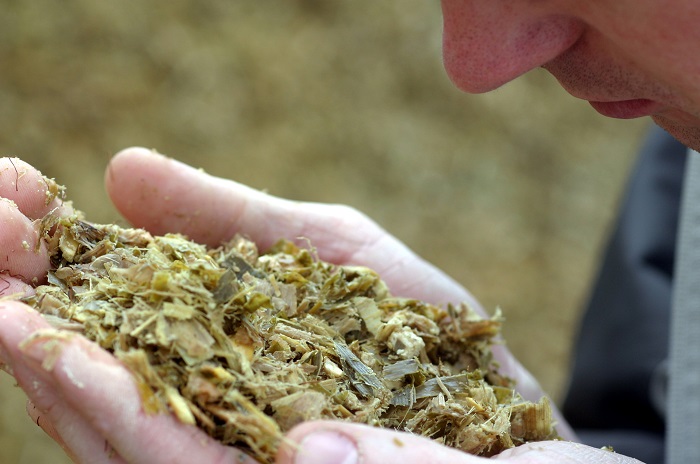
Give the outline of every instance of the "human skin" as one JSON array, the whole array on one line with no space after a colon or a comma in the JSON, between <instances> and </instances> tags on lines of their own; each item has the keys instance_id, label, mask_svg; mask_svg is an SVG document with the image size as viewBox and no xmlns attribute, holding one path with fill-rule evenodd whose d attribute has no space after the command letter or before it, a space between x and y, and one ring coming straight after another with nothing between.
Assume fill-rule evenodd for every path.
<instances>
[{"instance_id":1,"label":"human skin","mask_svg":"<svg viewBox=\"0 0 700 464\"><path fill-rule=\"evenodd\" d=\"M480 309L469 293L446 275L418 257L361 213L344 206L294 202L276 198L227 180L217 178L146 149L128 149L115 156L106 171L106 187L117 207L130 222L155 232L180 231L203 243L215 244L239 231L248 235L265 247L281 236L306 236L314 243L321 258L330 262L371 265L384 277L393 293L436 303L469 301ZM0 300L0 359L29 396L28 414L78 462L105 463L251 462L245 455L211 440L195 427L184 426L168 415L146 415L141 409L138 391L128 371L108 353L79 336L66 337L52 330L41 316L20 302ZM347 458L358 457L365 464L385 462L389 454L408 463L423 463L428 455L436 462L478 463L487 461L410 435L337 422L310 422L292 430L278 458L278 463L342 463L337 452L347 452ZM44 206L45 192L39 185L37 171L19 160L0 159L0 197L6 198L6 211L0 213L0 237L11 237L0 250L0 263L24 248L9 246L17 241L37 241L33 221L55 207L71 211L57 201ZM501 456L505 462L525 462L526 456L538 456L539 462L560 462L561 456L576 456L577 462L621 462L618 455L568 442L549 442ZM11 260L13 268L2 277L8 284L0 292L32 292L31 279L44 277L49 268L46 252L25 251L33 259ZM504 371L516 378L523 395L535 399L543 394L534 380L503 347L498 353ZM558 429L562 435L574 438L563 421Z\"/></svg>"},{"instance_id":2,"label":"human skin","mask_svg":"<svg viewBox=\"0 0 700 464\"><path fill-rule=\"evenodd\" d=\"M455 85L468 92L489 91L536 67L544 67L574 96L591 102L604 115L621 118L649 116L688 146L700 148L700 92L696 77L700 75L700 62L696 59L700 46L700 4L692 0L443 0L445 66ZM174 172L161 171L163 159L140 150L130 150L113 159L105 180L112 199L127 220L154 233L182 231L201 241L212 244L243 231L264 246L279 236L305 235L315 244L322 259L338 263L364 264L377 269L394 293L438 303L473 300L466 290L417 256L363 215L345 207L287 202L167 161ZM170 416L145 416L140 412L138 394L122 365L78 336L63 340L48 352L40 347L50 333L20 346L20 342L48 325L35 313L14 301L0 302L0 357L30 397L29 414L79 462L236 462L244 457L175 422ZM319 463L447 462L460 464L489 462L410 435L338 422L309 422L292 430L278 457L278 463L314 464ZM13 199L18 207L4 201L0 206L0 262L7 262L2 293L31 290L31 278L44 276L49 264L39 249L38 259L25 253L18 260L18 243L37 238L30 224L44 212L34 194L19 198L17 189L2 181L0 197ZM513 463L634 463L633 459L569 442L538 443L507 451L495 459ZM526 397L540 392L532 379L506 351L498 353L506 371L517 377ZM418 291L408 276L433 283L431 291ZM48 354L58 355L54 368L48 371L40 365ZM189 221L190 214L194 207L199 221ZM354 235L338 236L337 231L352 230ZM183 199L167 204L164 197Z\"/></svg>"},{"instance_id":3,"label":"human skin","mask_svg":"<svg viewBox=\"0 0 700 464\"><path fill-rule=\"evenodd\" d=\"M629 118L651 115L652 119L679 140L692 148L700 149L700 60L696 59L700 51L700 3L694 0L451 0L442 0L444 23L443 55L446 69L454 84L465 91L475 93L489 91L536 67L543 67L552 74L569 93L578 98L592 102L594 108L607 116Z\"/></svg>"}]
</instances>

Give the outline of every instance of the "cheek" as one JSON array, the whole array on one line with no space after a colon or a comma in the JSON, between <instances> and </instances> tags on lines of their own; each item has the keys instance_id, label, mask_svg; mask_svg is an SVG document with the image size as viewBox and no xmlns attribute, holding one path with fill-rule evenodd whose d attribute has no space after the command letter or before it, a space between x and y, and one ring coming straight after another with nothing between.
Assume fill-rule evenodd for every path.
<instances>
[{"instance_id":1,"label":"cheek","mask_svg":"<svg viewBox=\"0 0 700 464\"><path fill-rule=\"evenodd\" d=\"M692 0L671 0L667 1L649 0L620 0L613 2L605 0L594 0L581 3L586 5L582 14L587 20L609 44L609 48L661 86L672 89L672 93L689 95L697 92L697 78L700 74L700 62L697 58L700 41L700 2Z\"/></svg>"}]
</instances>

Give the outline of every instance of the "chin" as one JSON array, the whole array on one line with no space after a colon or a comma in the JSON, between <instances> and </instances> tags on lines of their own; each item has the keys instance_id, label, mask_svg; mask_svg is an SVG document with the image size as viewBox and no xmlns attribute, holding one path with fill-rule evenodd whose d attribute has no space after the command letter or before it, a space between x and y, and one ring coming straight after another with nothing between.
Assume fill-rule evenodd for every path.
<instances>
[{"instance_id":1,"label":"chin","mask_svg":"<svg viewBox=\"0 0 700 464\"><path fill-rule=\"evenodd\" d=\"M652 119L672 136L683 144L692 149L700 152L700 125L678 123L678 122L662 116L656 115Z\"/></svg>"}]
</instances>

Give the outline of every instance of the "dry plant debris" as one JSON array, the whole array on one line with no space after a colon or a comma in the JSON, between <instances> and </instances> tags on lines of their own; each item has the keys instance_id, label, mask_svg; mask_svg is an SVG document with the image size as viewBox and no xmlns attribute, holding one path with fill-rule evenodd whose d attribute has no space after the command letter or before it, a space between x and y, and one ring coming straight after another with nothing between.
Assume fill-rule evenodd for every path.
<instances>
[{"instance_id":1,"label":"dry plant debris","mask_svg":"<svg viewBox=\"0 0 700 464\"><path fill-rule=\"evenodd\" d=\"M239 236L213 250L174 233L156 237L143 230L88 223L78 214L65 218L49 215L41 222L53 265L46 284L36 288L36 295L24 299L59 328L78 331L118 357L134 374L147 413L171 412L183 423L196 425L220 442L238 447L263 462L272 462L284 433L300 422L315 419L346 420L415 433L475 455L489 456L525 442L556 438L549 404L545 398L538 403L526 402L514 392L512 382L498 373L489 348L500 331L500 315L484 320L464 304L442 308L416 300L392 297L377 273L365 267L332 265L316 258L313 251L283 240L262 255L253 242Z\"/></svg>"}]
</instances>

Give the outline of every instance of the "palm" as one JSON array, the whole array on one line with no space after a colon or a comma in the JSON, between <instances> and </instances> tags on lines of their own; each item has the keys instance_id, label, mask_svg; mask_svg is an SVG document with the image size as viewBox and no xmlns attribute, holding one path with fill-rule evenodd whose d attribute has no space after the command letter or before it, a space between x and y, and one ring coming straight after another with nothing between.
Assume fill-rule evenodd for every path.
<instances>
[{"instance_id":1,"label":"palm","mask_svg":"<svg viewBox=\"0 0 700 464\"><path fill-rule=\"evenodd\" d=\"M321 259L339 264L365 265L376 269L396 295L421 299L432 303L469 302L480 310L469 293L446 275L417 256L361 213L343 206L291 202L270 196L233 182L213 177L185 165L142 149L131 149L120 153L111 161L105 180L108 191L118 209L133 224L155 233L180 232L199 242L216 245L238 232L249 236L265 249L281 237L308 239L317 250ZM169 416L147 416L141 411L139 394L127 370L110 355L80 337L64 337L52 332L35 335L36 331L50 327L44 319L18 302L1 302L0 357L13 369L13 373L30 398L30 415L79 462L235 462L248 459L237 451L214 442L195 428L184 426ZM16 160L12 164L5 159L6 168L0 171L0 196L14 201L16 206L6 201L0 204L3 221L0 226L1 258L7 263L0 294L31 291L31 284L44 279L50 265L45 250L19 253L17 243L37 243L37 220L54 207L64 213L70 212L58 199L46 205L46 188L37 188L41 176L29 166ZM537 400L542 393L536 383L504 348L497 353L506 373L516 378L524 396ZM415 445L429 454L448 452L429 441ZM19 343L31 335L33 342Z\"/></svg>"},{"instance_id":2,"label":"palm","mask_svg":"<svg viewBox=\"0 0 700 464\"><path fill-rule=\"evenodd\" d=\"M215 245L239 232L251 237L264 249L283 237L293 239L304 237L317 249L321 259L338 264L361 264L375 269L388 284L394 294L435 303L453 303L467 301L478 306L473 298L465 289L434 267L418 257L367 217L353 209L345 206L295 202L273 197L231 181L213 177L173 160L160 156L153 156L144 149L130 149L122 152L113 159L105 179L108 192L119 211L136 226L145 228L154 233L181 232L198 242Z\"/></svg>"}]
</instances>

